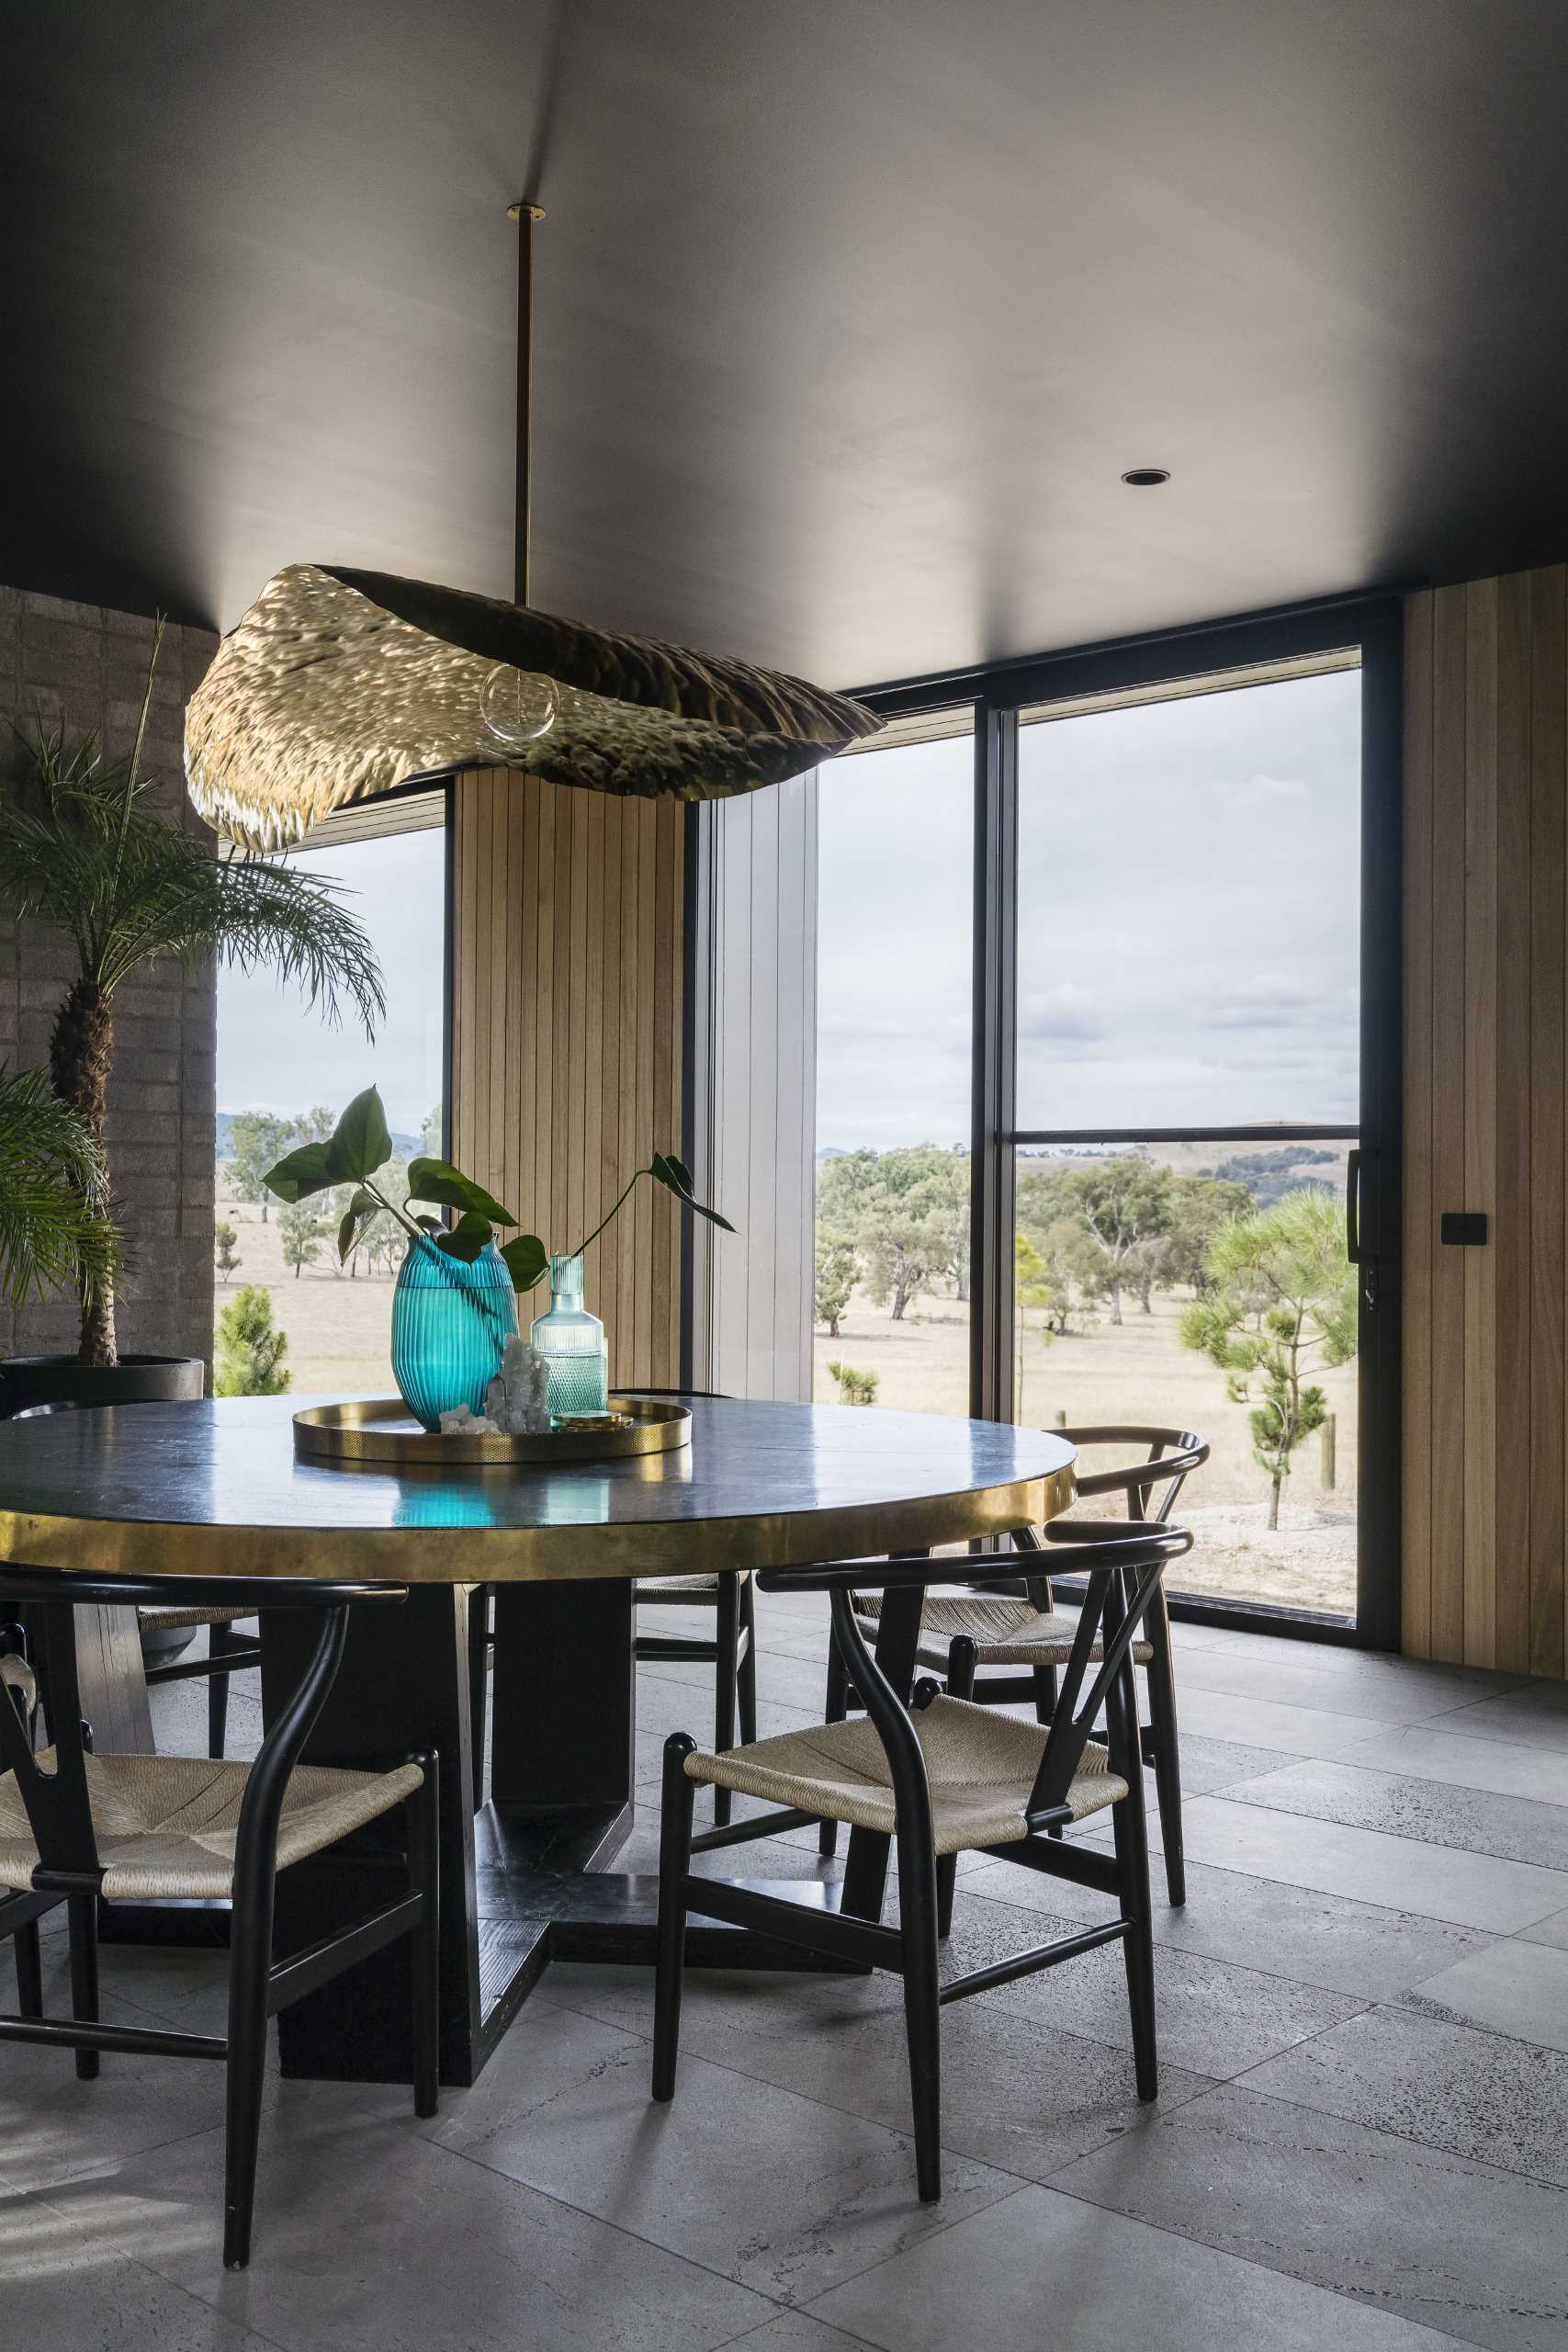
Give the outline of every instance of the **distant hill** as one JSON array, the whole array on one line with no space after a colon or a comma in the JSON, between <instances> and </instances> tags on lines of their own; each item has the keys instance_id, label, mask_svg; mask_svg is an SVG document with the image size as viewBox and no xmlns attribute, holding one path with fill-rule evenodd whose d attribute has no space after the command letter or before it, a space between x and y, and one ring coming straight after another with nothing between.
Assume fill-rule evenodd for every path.
<instances>
[{"instance_id":1,"label":"distant hill","mask_svg":"<svg viewBox=\"0 0 1568 2352\"><path fill-rule=\"evenodd\" d=\"M220 1161L232 1157L231 1124L238 1114L220 1110L217 1114L216 1157ZM400 1134L394 1131L391 1137L395 1152L401 1158L411 1159L423 1152L423 1139L418 1135Z\"/></svg>"}]
</instances>

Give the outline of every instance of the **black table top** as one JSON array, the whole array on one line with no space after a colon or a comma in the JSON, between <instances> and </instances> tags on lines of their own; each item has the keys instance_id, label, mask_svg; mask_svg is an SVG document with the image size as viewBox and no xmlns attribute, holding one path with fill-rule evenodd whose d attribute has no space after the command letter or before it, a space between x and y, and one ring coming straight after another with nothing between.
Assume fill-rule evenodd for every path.
<instances>
[{"instance_id":1,"label":"black table top","mask_svg":"<svg viewBox=\"0 0 1568 2352\"><path fill-rule=\"evenodd\" d=\"M797 1403L694 1399L690 1448L598 1464L399 1471L297 1461L291 1416L309 1397L130 1405L0 1423L0 1559L126 1575L351 1577L405 1584L687 1573L785 1566L934 1545L1043 1522L1071 1501L1073 1448L1058 1436L963 1419Z\"/></svg>"}]
</instances>

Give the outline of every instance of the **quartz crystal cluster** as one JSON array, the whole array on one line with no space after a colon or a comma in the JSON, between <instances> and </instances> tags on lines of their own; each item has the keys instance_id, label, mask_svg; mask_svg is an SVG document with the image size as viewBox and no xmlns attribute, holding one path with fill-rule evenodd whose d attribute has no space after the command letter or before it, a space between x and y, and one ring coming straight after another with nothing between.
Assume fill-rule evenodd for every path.
<instances>
[{"instance_id":1,"label":"quartz crystal cluster","mask_svg":"<svg viewBox=\"0 0 1568 2352\"><path fill-rule=\"evenodd\" d=\"M442 1434L547 1434L552 1425L547 1400L548 1369L545 1360L518 1334L508 1340L500 1370L491 1379L486 1395L484 1413L475 1416L465 1404L440 1415Z\"/></svg>"}]
</instances>

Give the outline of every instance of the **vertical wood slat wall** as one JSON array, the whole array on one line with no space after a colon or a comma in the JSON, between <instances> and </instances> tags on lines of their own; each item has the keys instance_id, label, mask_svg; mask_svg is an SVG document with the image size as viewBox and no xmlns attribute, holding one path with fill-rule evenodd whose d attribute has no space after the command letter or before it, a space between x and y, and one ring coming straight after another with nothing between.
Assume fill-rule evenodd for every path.
<instances>
[{"instance_id":1,"label":"vertical wood slat wall","mask_svg":"<svg viewBox=\"0 0 1568 2352\"><path fill-rule=\"evenodd\" d=\"M1568 1386L1564 1374L1565 1304L1568 1300L1568 1139L1564 1125L1564 1055L1568 1023L1568 568L1561 566L1415 594L1405 607L1405 1098L1404 1646L1411 1655L1561 1678L1568 1647L1563 1563L1568 1524ZM1489 1220L1486 1248L1441 1245L1438 1220L1447 1210L1483 1211Z\"/></svg>"},{"instance_id":2,"label":"vertical wood slat wall","mask_svg":"<svg viewBox=\"0 0 1568 2352\"><path fill-rule=\"evenodd\" d=\"M810 1399L813 1381L814 1221L816 1122L818 777L814 771L762 792L707 803L695 810L694 959L698 979L693 1033L694 1163L699 1193L720 1208L738 1228L733 1236L694 1228L694 1351L697 1385L748 1397Z\"/></svg>"},{"instance_id":3,"label":"vertical wood slat wall","mask_svg":"<svg viewBox=\"0 0 1568 2352\"><path fill-rule=\"evenodd\" d=\"M452 1139L455 1159L554 1248L575 1247L610 1207L633 1169L680 1145L684 806L626 798L550 786L519 773L464 775L454 786L454 872ZM680 1215L667 1195L646 1182L586 1259L586 1301L606 1324L612 1383L670 1386L680 1381Z\"/></svg>"}]
</instances>

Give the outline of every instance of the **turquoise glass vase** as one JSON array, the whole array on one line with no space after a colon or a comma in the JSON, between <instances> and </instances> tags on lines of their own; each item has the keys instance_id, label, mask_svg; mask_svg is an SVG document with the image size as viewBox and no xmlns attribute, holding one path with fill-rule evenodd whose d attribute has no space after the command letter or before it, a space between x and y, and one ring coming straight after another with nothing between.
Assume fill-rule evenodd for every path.
<instances>
[{"instance_id":1,"label":"turquoise glass vase","mask_svg":"<svg viewBox=\"0 0 1568 2352\"><path fill-rule=\"evenodd\" d=\"M583 1307L583 1262L581 1257L554 1256L550 1261L551 1307L533 1321L531 1335L532 1347L548 1367L547 1402L552 1418L558 1419L604 1415L608 1409L606 1346L604 1325Z\"/></svg>"},{"instance_id":2,"label":"turquoise glass vase","mask_svg":"<svg viewBox=\"0 0 1568 2352\"><path fill-rule=\"evenodd\" d=\"M391 1351L394 1378L406 1405L427 1430L438 1430L441 1414L465 1404L475 1414L483 1412L489 1383L500 1367L506 1344L519 1328L511 1271L491 1241L470 1264L453 1258L423 1236L411 1243L395 1284L391 1321Z\"/></svg>"}]
</instances>

